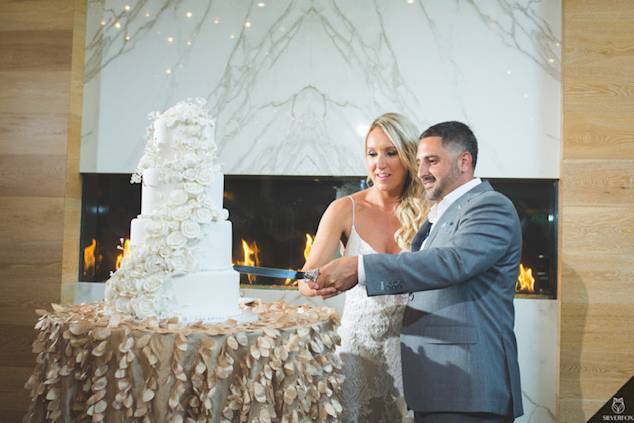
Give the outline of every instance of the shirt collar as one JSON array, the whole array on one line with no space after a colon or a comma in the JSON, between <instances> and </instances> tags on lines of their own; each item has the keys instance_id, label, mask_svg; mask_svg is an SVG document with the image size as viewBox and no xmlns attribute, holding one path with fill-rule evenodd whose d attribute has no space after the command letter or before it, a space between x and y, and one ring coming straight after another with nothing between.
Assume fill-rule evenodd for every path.
<instances>
[{"instance_id":1,"label":"shirt collar","mask_svg":"<svg viewBox=\"0 0 634 423\"><path fill-rule=\"evenodd\" d=\"M482 182L480 178L475 178L458 187L448 194L439 202L434 204L430 209L428 215L428 221L432 224L436 223L448 208L463 195Z\"/></svg>"}]
</instances>

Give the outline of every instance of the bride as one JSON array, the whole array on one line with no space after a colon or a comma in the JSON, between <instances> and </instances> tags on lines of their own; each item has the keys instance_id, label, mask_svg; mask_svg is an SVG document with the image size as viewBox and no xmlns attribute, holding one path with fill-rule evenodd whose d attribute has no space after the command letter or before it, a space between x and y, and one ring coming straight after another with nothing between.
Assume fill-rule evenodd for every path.
<instances>
[{"instance_id":1,"label":"bride","mask_svg":"<svg viewBox=\"0 0 634 423\"><path fill-rule=\"evenodd\" d=\"M415 160L418 143L416 127L404 116L394 113L387 113L378 117L371 125L365 138L365 154L370 188L332 202L322 216L312 249L303 269L314 269L334 259L341 242L345 247L343 254L352 256L376 253L398 253L403 250L409 250L412 239L426 217L428 207L423 197ZM386 422L413 421L413 414L407 412L403 395L399 333L407 295L393 296L367 297L364 287L356 286L345 293L345 302L339 333L343 342L338 350L342 360L345 379L343 386L343 422ZM301 281L299 287L301 293L313 297L316 293Z\"/></svg>"}]
</instances>

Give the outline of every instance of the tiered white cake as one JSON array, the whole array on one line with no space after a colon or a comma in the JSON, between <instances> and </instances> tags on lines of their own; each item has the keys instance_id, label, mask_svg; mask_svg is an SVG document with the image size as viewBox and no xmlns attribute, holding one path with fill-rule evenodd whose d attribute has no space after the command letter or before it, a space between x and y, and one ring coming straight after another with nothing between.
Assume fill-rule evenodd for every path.
<instances>
[{"instance_id":1,"label":"tiered white cake","mask_svg":"<svg viewBox=\"0 0 634 423\"><path fill-rule=\"evenodd\" d=\"M231 261L232 245L232 228L227 211L223 209L223 176L218 165L214 140L213 123L202 99L179 103L161 114L150 114L154 121L148 132L149 137L144 154L131 182L143 182L141 214L131 222L130 251L123 261L121 268L114 273L106 284L106 309L114 318L125 319L165 318L175 316L186 322L221 320L239 314L239 274L233 270Z\"/></svg>"}]
</instances>

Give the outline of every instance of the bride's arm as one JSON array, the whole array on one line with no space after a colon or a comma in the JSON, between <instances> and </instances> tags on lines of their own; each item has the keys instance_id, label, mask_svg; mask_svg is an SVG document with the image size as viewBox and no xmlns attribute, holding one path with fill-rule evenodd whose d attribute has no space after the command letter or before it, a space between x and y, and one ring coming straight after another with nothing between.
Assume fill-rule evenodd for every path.
<instances>
[{"instance_id":1,"label":"bride's arm","mask_svg":"<svg viewBox=\"0 0 634 423\"><path fill-rule=\"evenodd\" d=\"M342 237L346 232L346 227L350 225L349 221L351 214L351 202L344 198L333 201L323 214L308 258L302 269L307 270L314 269L329 262L335 258ZM300 281L298 287L301 294L308 296L312 296L316 295L315 290L309 288L306 282Z\"/></svg>"}]
</instances>

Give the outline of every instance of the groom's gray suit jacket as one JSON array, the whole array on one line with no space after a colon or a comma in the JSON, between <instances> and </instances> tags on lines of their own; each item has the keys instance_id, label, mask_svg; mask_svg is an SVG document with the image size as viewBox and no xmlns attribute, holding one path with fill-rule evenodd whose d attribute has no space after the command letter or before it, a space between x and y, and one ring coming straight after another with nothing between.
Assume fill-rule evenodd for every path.
<instances>
[{"instance_id":1,"label":"groom's gray suit jacket","mask_svg":"<svg viewBox=\"0 0 634 423\"><path fill-rule=\"evenodd\" d=\"M409 408L419 412L487 412L516 417L523 414L514 324L513 296L520 262L521 230L516 210L508 198L492 189L488 182L483 182L466 193L450 206L433 227L423 250L418 251L425 235L425 225L414 239L411 252L396 255L378 254L364 256L367 292L371 296L390 294L410 293L401 331L401 348L405 397Z\"/></svg>"}]
</instances>

